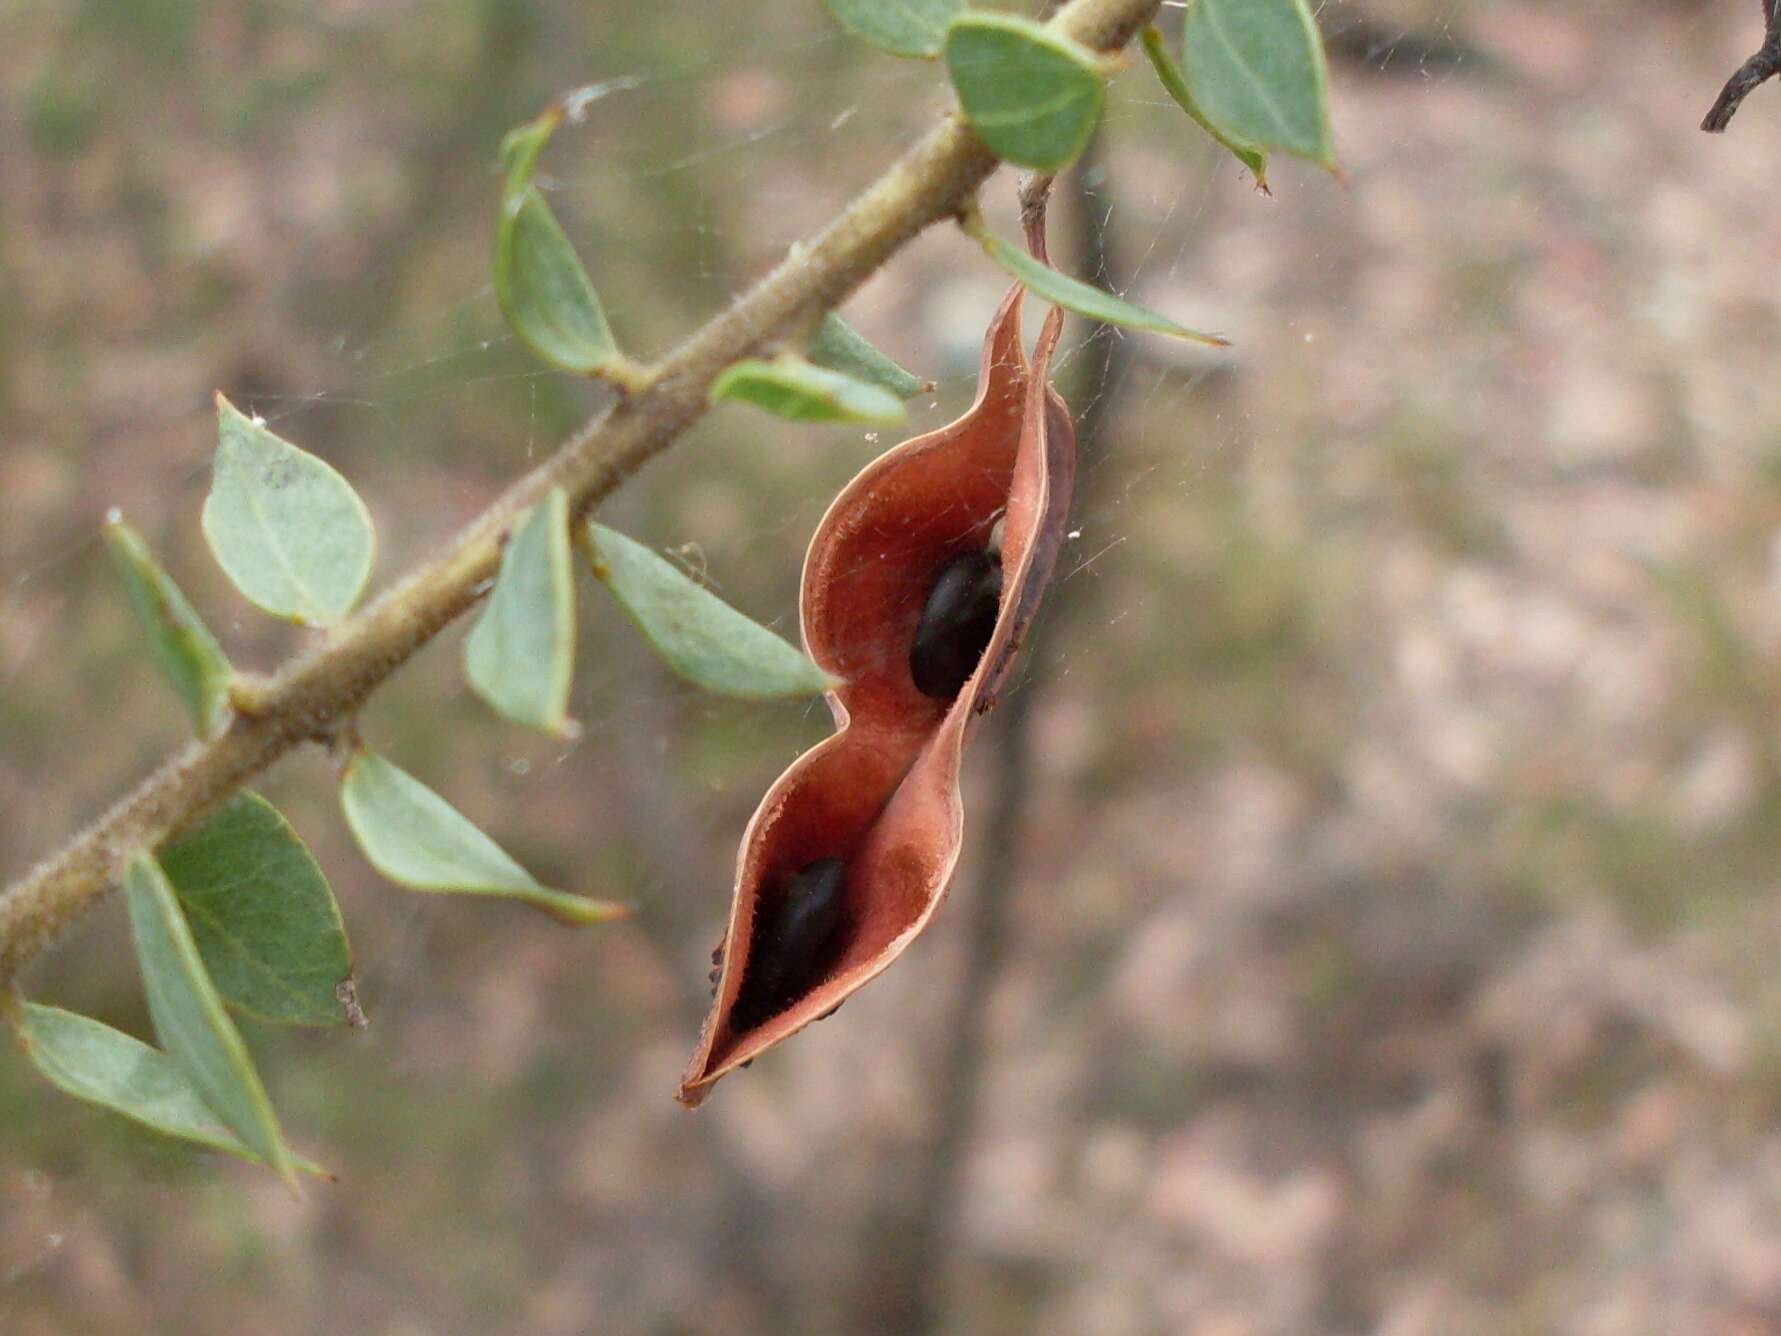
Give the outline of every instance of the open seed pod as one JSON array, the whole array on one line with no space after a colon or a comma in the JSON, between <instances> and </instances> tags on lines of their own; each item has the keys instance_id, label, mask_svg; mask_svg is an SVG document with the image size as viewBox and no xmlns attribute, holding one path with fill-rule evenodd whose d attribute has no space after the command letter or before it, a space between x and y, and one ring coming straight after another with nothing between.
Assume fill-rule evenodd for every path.
<instances>
[{"instance_id":1,"label":"open seed pod","mask_svg":"<svg viewBox=\"0 0 1781 1336\"><path fill-rule=\"evenodd\" d=\"M802 635L809 655L843 684L827 697L839 731L797 759L769 790L744 834L727 933L717 955L714 1003L677 1098L689 1106L700 1104L718 1079L832 1010L890 964L927 925L946 891L961 849L963 819L959 784L963 744L1001 688L1049 577L1063 536L1074 474L1075 440L1067 408L1046 380L1061 328L1061 311L1049 313L1029 364L1020 337L1021 288L1005 297L986 335L976 401L955 423L897 445L866 467L837 497L816 529L806 557L801 592ZM941 644L954 632L965 637L963 680L918 681L911 657L918 637ZM955 612L992 597L993 621ZM938 585L950 566L963 593L956 599ZM999 539L999 562L981 558ZM999 596L980 576L1000 581Z\"/></svg>"}]
</instances>

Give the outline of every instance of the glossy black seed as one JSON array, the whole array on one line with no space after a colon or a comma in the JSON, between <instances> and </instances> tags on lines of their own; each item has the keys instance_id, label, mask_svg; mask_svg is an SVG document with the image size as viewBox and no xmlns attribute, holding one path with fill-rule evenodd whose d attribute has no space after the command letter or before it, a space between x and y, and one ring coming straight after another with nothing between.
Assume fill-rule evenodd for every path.
<instances>
[{"instance_id":1,"label":"glossy black seed","mask_svg":"<svg viewBox=\"0 0 1781 1336\"><path fill-rule=\"evenodd\" d=\"M831 962L836 931L841 924L846 885L845 862L834 857L813 862L786 879L781 895L770 906L763 907L732 1020L737 1030L751 1029L786 1008L818 979Z\"/></svg>"},{"instance_id":2,"label":"glossy black seed","mask_svg":"<svg viewBox=\"0 0 1781 1336\"><path fill-rule=\"evenodd\" d=\"M914 684L922 694L941 700L955 697L976 666L990 640L998 616L1003 576L998 558L983 550L963 552L949 561L936 573L920 617L911 649L910 666Z\"/></svg>"}]
</instances>

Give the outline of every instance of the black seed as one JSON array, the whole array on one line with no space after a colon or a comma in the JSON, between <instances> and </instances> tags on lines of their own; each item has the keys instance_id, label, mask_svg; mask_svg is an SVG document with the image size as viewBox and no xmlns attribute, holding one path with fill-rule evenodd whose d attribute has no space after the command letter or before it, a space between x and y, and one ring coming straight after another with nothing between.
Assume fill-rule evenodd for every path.
<instances>
[{"instance_id":1,"label":"black seed","mask_svg":"<svg viewBox=\"0 0 1781 1336\"><path fill-rule=\"evenodd\" d=\"M935 576L921 614L912 645L910 664L914 684L923 695L944 700L956 696L978 663L993 633L999 611L1003 577L999 560L985 550L963 552L946 563Z\"/></svg>"},{"instance_id":2,"label":"black seed","mask_svg":"<svg viewBox=\"0 0 1781 1336\"><path fill-rule=\"evenodd\" d=\"M810 864L787 879L775 903L763 907L748 958L745 975L732 1018L735 1030L751 1029L787 1007L808 989L830 964L836 931L840 925L846 886L844 861L827 857Z\"/></svg>"}]
</instances>

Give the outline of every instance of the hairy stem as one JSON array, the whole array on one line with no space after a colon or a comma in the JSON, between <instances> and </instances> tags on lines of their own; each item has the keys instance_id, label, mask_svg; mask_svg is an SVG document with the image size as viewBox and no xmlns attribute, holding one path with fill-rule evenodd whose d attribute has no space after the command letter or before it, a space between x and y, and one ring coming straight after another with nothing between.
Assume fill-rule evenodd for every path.
<instances>
[{"instance_id":1,"label":"hairy stem","mask_svg":"<svg viewBox=\"0 0 1781 1336\"><path fill-rule=\"evenodd\" d=\"M237 692L237 711L219 737L189 746L166 762L68 844L36 865L0 897L0 987L9 982L68 925L103 899L131 854L177 834L301 742L330 737L396 669L473 603L498 566L501 534L553 486L564 485L579 518L688 428L706 410L709 384L724 367L839 303L904 244L934 222L957 215L999 164L955 114L930 132L812 238L794 246L774 270L650 369L645 386L595 417L540 466L521 478L443 548L277 674ZM1070 0L1051 21L1051 28L1099 50L1117 50L1156 12L1160 0Z\"/></svg>"}]
</instances>

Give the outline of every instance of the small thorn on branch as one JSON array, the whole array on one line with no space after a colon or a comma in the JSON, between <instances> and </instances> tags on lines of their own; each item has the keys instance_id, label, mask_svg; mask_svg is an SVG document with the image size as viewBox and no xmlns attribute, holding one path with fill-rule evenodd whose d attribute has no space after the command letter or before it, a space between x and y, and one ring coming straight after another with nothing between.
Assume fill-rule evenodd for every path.
<instances>
[{"instance_id":1,"label":"small thorn on branch","mask_svg":"<svg viewBox=\"0 0 1781 1336\"><path fill-rule=\"evenodd\" d=\"M1781 73L1781 0L1761 0L1765 20L1766 36L1761 48L1732 75L1702 122L1701 129L1709 133L1723 133L1747 96L1763 83Z\"/></svg>"}]
</instances>

